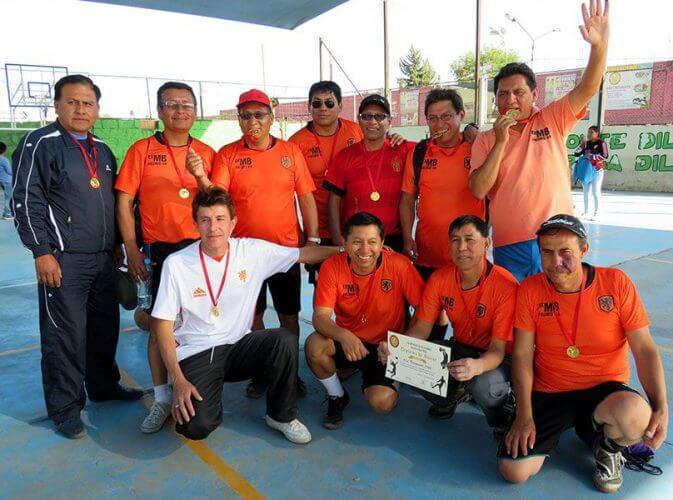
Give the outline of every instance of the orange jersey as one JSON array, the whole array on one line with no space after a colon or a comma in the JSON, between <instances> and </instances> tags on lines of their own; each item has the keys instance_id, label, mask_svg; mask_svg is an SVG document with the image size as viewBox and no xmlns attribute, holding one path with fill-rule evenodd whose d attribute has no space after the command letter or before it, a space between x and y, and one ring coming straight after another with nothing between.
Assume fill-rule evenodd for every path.
<instances>
[{"instance_id":1,"label":"orange jersey","mask_svg":"<svg viewBox=\"0 0 673 500\"><path fill-rule=\"evenodd\" d=\"M418 319L434 325L442 309L446 311L452 326L454 338L461 343L481 349L487 350L493 337L510 343L513 337L513 324L518 284L516 280L505 268L488 263L489 267L478 304L477 305L479 286L461 292L457 277L457 268L452 265L443 267L432 274L426 285L420 305L416 313ZM473 323L476 329L472 333Z\"/></svg>"},{"instance_id":2,"label":"orange jersey","mask_svg":"<svg viewBox=\"0 0 673 500\"><path fill-rule=\"evenodd\" d=\"M565 353L569 345L554 315L555 308L566 331L571 329L579 293L555 293L558 301L553 298L547 278L543 273L531 276L524 280L519 289L515 318L515 328L535 334L534 375L533 391L559 392L586 389L607 381L627 383L629 379L629 368L626 332L649 326L649 319L634 285L622 270L612 268L592 267L584 265L588 278L582 297L575 343L581 353L574 360Z\"/></svg>"},{"instance_id":3,"label":"orange jersey","mask_svg":"<svg viewBox=\"0 0 673 500\"><path fill-rule=\"evenodd\" d=\"M350 331L362 340L371 343L378 343L386 339L388 330L403 332L405 320L405 301L415 307L419 304L424 284L422 279L409 259L392 251L384 250L381 254L381 260L375 272L367 276L358 276L352 272L348 256L344 253L329 258L321 265L318 283L315 295L314 307L326 307L334 310L337 325Z\"/></svg>"},{"instance_id":4,"label":"orange jersey","mask_svg":"<svg viewBox=\"0 0 673 500\"><path fill-rule=\"evenodd\" d=\"M322 186L326 176L330 160L342 150L362 140L363 134L358 124L349 120L339 119L339 128L336 134L328 137L316 135L313 131L311 122L292 136L288 141L297 145L302 151L316 188L314 195L318 211L319 227L320 238L332 238L328 225L327 204L330 193Z\"/></svg>"},{"instance_id":5,"label":"orange jersey","mask_svg":"<svg viewBox=\"0 0 673 500\"><path fill-rule=\"evenodd\" d=\"M585 113L585 108L575 116L566 96L540 110L536 110L521 132L509 128L509 139L504 151L496 181L488 194L490 201L489 210L493 227L494 245L498 247L534 239L540 224L552 216L559 213L574 214L570 185L570 171L565 139ZM476 170L482 166L495 143L495 133L492 129L478 135L472 147L471 169Z\"/></svg>"},{"instance_id":6,"label":"orange jersey","mask_svg":"<svg viewBox=\"0 0 673 500\"><path fill-rule=\"evenodd\" d=\"M233 237L250 237L262 239L285 246L297 247L299 243L299 228L294 195L301 196L313 192L315 188L301 151L297 145L273 137L271 147L263 151L248 148L242 139L224 146L220 149L215 157L211 179L213 183L229 191L234 203L238 221L233 233Z\"/></svg>"},{"instance_id":7,"label":"orange jersey","mask_svg":"<svg viewBox=\"0 0 673 500\"><path fill-rule=\"evenodd\" d=\"M402 191L418 197L418 222L415 235L418 253L417 264L436 269L451 263L448 232L449 226L454 219L463 215L474 215L485 219L485 201L474 198L468 187L468 180L470 172L471 144L463 139L461 134L459 144L453 148L441 148L429 140L421 170L418 189L414 179L413 152L408 155L404 170Z\"/></svg>"},{"instance_id":8,"label":"orange jersey","mask_svg":"<svg viewBox=\"0 0 673 500\"><path fill-rule=\"evenodd\" d=\"M202 158L206 175L210 175L215 152L210 146L192 137L189 146L171 147L172 157L159 132L152 136L135 142L129 149L120 168L115 184L115 189L138 199L141 225L144 243L160 242L176 243L185 239L198 239L199 235L192 217L192 201L198 190L196 179L186 170L186 157L190 147ZM183 199L178 195L183 185L189 190L189 197ZM172 159L174 158L180 173L179 177Z\"/></svg>"}]
</instances>

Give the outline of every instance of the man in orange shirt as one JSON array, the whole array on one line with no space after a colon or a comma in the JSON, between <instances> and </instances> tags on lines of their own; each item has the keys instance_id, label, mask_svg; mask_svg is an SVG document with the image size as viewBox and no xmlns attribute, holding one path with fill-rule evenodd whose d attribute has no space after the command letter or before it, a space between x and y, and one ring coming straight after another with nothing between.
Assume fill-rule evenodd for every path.
<instances>
[{"instance_id":1,"label":"man in orange shirt","mask_svg":"<svg viewBox=\"0 0 673 500\"><path fill-rule=\"evenodd\" d=\"M229 191L237 208L239 220L234 232L234 237L248 237L262 239L285 246L300 247L306 239L306 246L315 246L319 244L317 207L313 195L315 187L301 149L292 143L278 139L270 135L273 116L270 99L261 91L253 89L240 95L238 104L239 122L243 135L241 139L222 147L216 155L211 179L212 183ZM264 329L263 316L266 306L267 286L271 293L281 326L295 333L298 343L301 280L299 264L295 264L289 271L277 274L266 280L259 294L253 325L254 330ZM246 392L249 397L260 397L266 388L259 380L252 380ZM301 233L295 206L295 192L299 203L304 229ZM201 186L205 189L211 184L201 171L195 171ZM305 385L299 380L298 394L305 394Z\"/></svg>"},{"instance_id":2,"label":"man in orange shirt","mask_svg":"<svg viewBox=\"0 0 673 500\"><path fill-rule=\"evenodd\" d=\"M215 152L208 145L190 136L190 131L196 118L196 99L191 86L180 82L167 82L157 90L157 112L164 126L164 131L136 142L129 148L116 180L117 200L116 210L117 218L128 259L129 274L136 280L147 279L144 260L149 258L152 263L152 304L158 290L163 263L168 256L194 242L199 236L192 220L191 209L193 197L198 191L197 183L186 167L188 161L198 164L205 173L209 174ZM151 328L148 343L148 359L154 387L155 401L141 427L141 432L150 433L159 431L170 414L171 390L167 380L167 373L158 348L156 333ZM144 248L140 250L136 235L136 223L134 208L136 199L138 203Z\"/></svg>"},{"instance_id":3,"label":"man in orange shirt","mask_svg":"<svg viewBox=\"0 0 673 500\"><path fill-rule=\"evenodd\" d=\"M448 228L452 221L461 215L473 215L485 219L485 202L474 197L469 190L468 185L471 151L471 144L463 139L459 128L464 115L463 98L453 89L433 89L428 95L425 102L425 113L431 138L416 145L413 155L409 154L405 165L399 209L405 252L414 260L421 275L426 281L434 270L451 263ZM418 199L418 223L414 237L412 231L416 215L416 203ZM418 155L419 170L413 162Z\"/></svg>"},{"instance_id":4,"label":"man in orange shirt","mask_svg":"<svg viewBox=\"0 0 673 500\"><path fill-rule=\"evenodd\" d=\"M386 366L377 360L377 345L386 340L388 330L401 332L405 329L406 303L416 307L420 301L423 285L422 279L407 258L384 248L384 228L381 220L365 211L354 215L346 222L344 233L346 252L326 260L322 266L315 296L313 322L316 331L309 336L304 347L309 367L327 390L328 409L322 424L330 430L342 426L343 410L349 403L349 396L342 386L337 375L337 369L360 368L363 376L362 389L369 406L379 413L389 413L397 403L398 395L392 380L386 377Z\"/></svg>"},{"instance_id":5,"label":"man in orange shirt","mask_svg":"<svg viewBox=\"0 0 673 500\"><path fill-rule=\"evenodd\" d=\"M309 90L309 111L311 118L307 125L292 136L288 141L297 145L302 151L316 188L314 194L318 215L318 234L319 244L327 246L332 245L331 236L328 225L327 208L329 193L323 185L329 164L333 157L342 150L362 140L363 136L357 123L339 117L342 107L342 96L340 87L334 81L320 81L313 84ZM316 272L319 266L306 266L309 273L309 282L315 284Z\"/></svg>"},{"instance_id":6,"label":"man in orange shirt","mask_svg":"<svg viewBox=\"0 0 673 500\"><path fill-rule=\"evenodd\" d=\"M495 263L507 268L519 281L541 270L539 252L535 238L535 232L540 223L557 213L572 213L573 209L565 139L586 111L586 106L598 90L606 67L609 34L608 1L603 12L601 2L591 2L591 13L583 4L582 11L584 23L580 28L583 37L592 47L586 69L578 85L565 96L540 110L534 104L538 97L535 75L527 65L519 63L509 63L501 69L494 79L497 106L501 116L496 120L492 129L477 136L472 148L472 169L469 186L474 196L482 200L487 195L490 201L489 213L493 229Z\"/></svg>"},{"instance_id":7,"label":"man in orange shirt","mask_svg":"<svg viewBox=\"0 0 673 500\"><path fill-rule=\"evenodd\" d=\"M647 445L658 449L667 435L668 412L664 374L657 348L650 334L648 317L634 285L620 269L596 267L582 262L589 249L586 231L581 222L571 215L559 214L544 222L537 232L544 272L527 278L519 288L515 317L515 341L513 355L513 379L517 404L516 417L498 452L500 473L510 482L522 483L537 473L565 430L574 426L578 435L586 435L593 430L600 433L592 445L596 466L593 478L595 486L603 492L615 492L622 486L623 447L642 441ZM628 347L630 347L647 400L627 385L629 378Z\"/></svg>"},{"instance_id":8,"label":"man in orange shirt","mask_svg":"<svg viewBox=\"0 0 673 500\"><path fill-rule=\"evenodd\" d=\"M402 240L400 232L399 203L401 194L402 172L407 156L413 148L414 142L406 142L399 144L399 140L386 137L391 123L390 104L386 98L377 94L372 94L363 99L359 107L359 124L364 136L364 140L345 149L338 154L331 163L323 185L330 193L328 203L328 221L334 244L343 244L342 222L358 212L367 211L381 219L385 228L386 244L397 251L402 251Z\"/></svg>"},{"instance_id":9,"label":"man in orange shirt","mask_svg":"<svg viewBox=\"0 0 673 500\"><path fill-rule=\"evenodd\" d=\"M489 425L501 434L511 420L514 408L510 385L510 358L505 354L512 338L513 320L518 283L508 271L487 261L486 253L490 243L488 223L473 215L465 215L455 219L449 227L451 257L454 263L443 267L434 272L428 281L408 335L427 340L440 313L446 311L453 330L453 337L447 341L435 341L451 347L451 361L448 365L450 377L446 399L422 391L422 394L433 403L428 413L435 418L451 418L459 404L473 398L483 410Z\"/></svg>"}]
</instances>

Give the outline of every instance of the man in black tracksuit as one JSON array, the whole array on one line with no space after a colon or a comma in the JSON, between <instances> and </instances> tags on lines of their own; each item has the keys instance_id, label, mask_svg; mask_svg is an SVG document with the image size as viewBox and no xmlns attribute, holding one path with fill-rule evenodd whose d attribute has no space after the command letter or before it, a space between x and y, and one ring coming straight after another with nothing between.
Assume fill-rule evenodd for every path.
<instances>
[{"instance_id":1,"label":"man in black tracksuit","mask_svg":"<svg viewBox=\"0 0 673 500\"><path fill-rule=\"evenodd\" d=\"M43 386L48 415L55 423L58 431L70 438L83 437L86 432L80 417L86 399L85 390L91 400L138 399L143 393L119 386L120 375L115 359L119 328L119 309L115 293L113 248L116 234L113 187L116 170L115 158L108 146L88 132L98 117L100 91L89 78L79 75L69 75L56 82L54 96L57 121L25 135L14 153L13 204L16 228L23 243L34 255L38 284Z\"/></svg>"}]
</instances>

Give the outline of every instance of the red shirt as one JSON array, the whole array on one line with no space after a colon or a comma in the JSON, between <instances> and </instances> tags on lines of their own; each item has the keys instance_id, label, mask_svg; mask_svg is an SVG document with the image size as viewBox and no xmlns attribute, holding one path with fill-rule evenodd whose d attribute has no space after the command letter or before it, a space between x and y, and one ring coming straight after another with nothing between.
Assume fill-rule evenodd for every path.
<instances>
[{"instance_id":1,"label":"red shirt","mask_svg":"<svg viewBox=\"0 0 673 500\"><path fill-rule=\"evenodd\" d=\"M384 223L385 235L400 234L399 202L401 195L403 169L408 155L412 153L415 143L408 141L396 147L391 146L387 138L382 149L375 151L366 151L363 140L341 151L331 162L324 184L325 188L342 197L342 223L358 212L366 211L378 217ZM381 196L376 202L371 199L372 192L376 192Z\"/></svg>"}]
</instances>

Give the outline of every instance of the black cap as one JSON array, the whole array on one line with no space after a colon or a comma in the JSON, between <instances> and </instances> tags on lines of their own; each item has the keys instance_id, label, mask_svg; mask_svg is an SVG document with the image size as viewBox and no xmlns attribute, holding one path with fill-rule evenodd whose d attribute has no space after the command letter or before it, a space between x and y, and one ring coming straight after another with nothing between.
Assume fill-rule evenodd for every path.
<instances>
[{"instance_id":1,"label":"black cap","mask_svg":"<svg viewBox=\"0 0 673 500\"><path fill-rule=\"evenodd\" d=\"M565 229L574 233L581 238L586 239L588 235L584 226L580 220L572 215L564 214L557 214L552 217L543 223L541 225L536 234L539 236L546 233L551 230L556 229Z\"/></svg>"},{"instance_id":2,"label":"black cap","mask_svg":"<svg viewBox=\"0 0 673 500\"><path fill-rule=\"evenodd\" d=\"M374 104L379 106L383 108L389 116L391 115L390 104L386 98L378 94L372 94L365 97L361 102L359 106L358 113L362 113L364 108L370 104Z\"/></svg>"}]
</instances>

